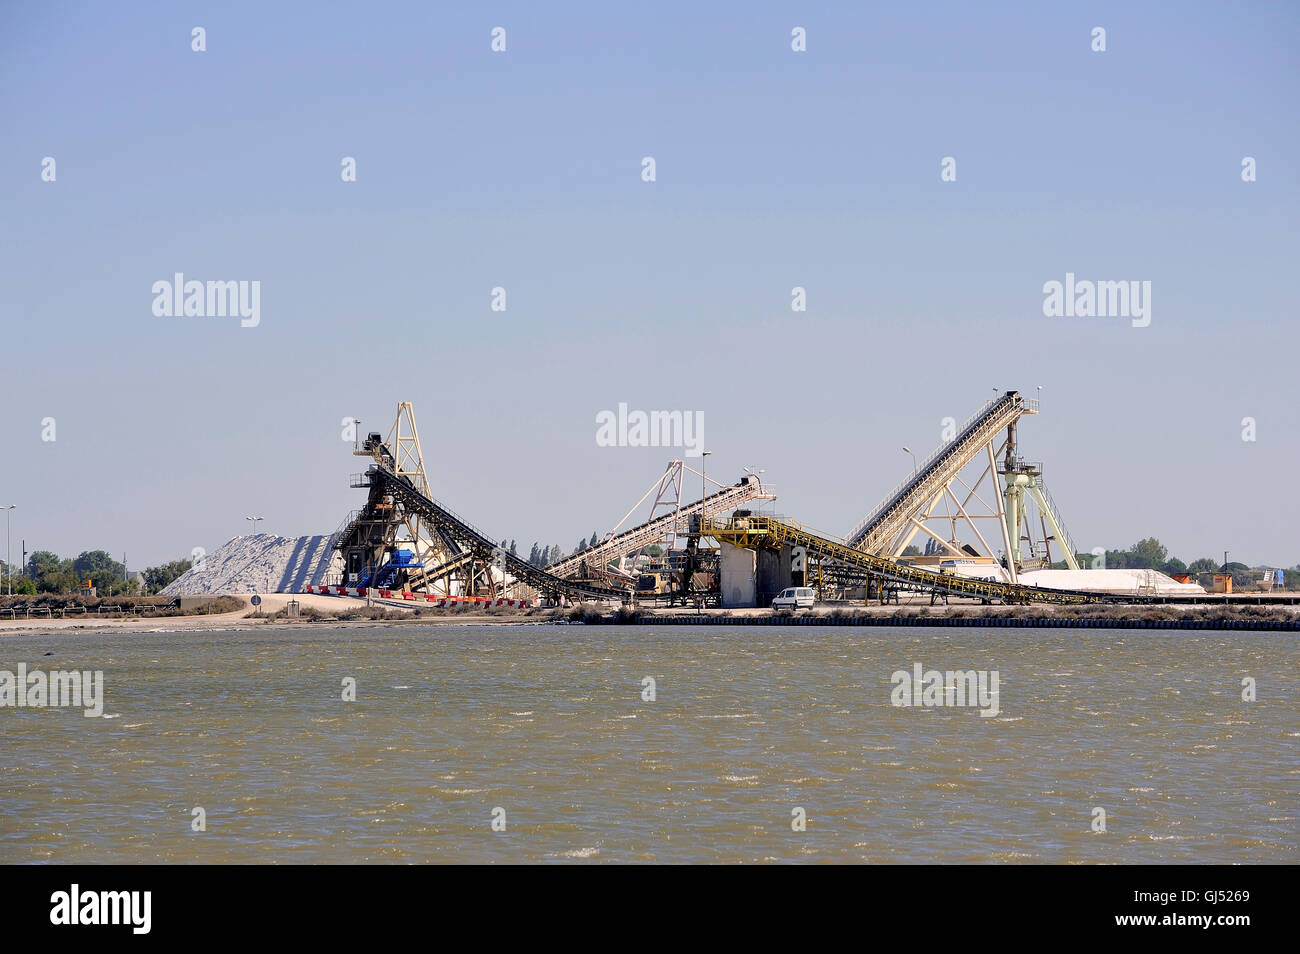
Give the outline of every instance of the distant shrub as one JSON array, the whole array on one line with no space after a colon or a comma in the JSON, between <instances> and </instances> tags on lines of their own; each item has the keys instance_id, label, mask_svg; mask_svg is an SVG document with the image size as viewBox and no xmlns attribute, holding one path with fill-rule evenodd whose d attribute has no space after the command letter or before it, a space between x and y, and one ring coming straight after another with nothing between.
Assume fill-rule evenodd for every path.
<instances>
[{"instance_id":1,"label":"distant shrub","mask_svg":"<svg viewBox=\"0 0 1300 954\"><path fill-rule=\"evenodd\" d=\"M584 603L571 609L568 615L570 621L591 624L603 623L607 621L607 617L603 608L591 603Z\"/></svg>"},{"instance_id":2,"label":"distant shrub","mask_svg":"<svg viewBox=\"0 0 1300 954\"><path fill-rule=\"evenodd\" d=\"M343 621L366 620L389 620L410 618L411 613L407 611L378 606L351 608L338 615L338 619Z\"/></svg>"}]
</instances>

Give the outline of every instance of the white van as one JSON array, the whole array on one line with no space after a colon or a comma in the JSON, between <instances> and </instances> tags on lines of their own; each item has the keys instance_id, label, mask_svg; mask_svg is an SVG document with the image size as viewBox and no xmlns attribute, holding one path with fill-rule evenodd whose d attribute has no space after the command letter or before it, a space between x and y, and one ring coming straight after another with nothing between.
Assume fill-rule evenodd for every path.
<instances>
[{"instance_id":1,"label":"white van","mask_svg":"<svg viewBox=\"0 0 1300 954\"><path fill-rule=\"evenodd\" d=\"M774 611L785 608L794 610L801 608L812 608L816 600L816 591L809 587L792 587L785 589L773 599L771 606Z\"/></svg>"}]
</instances>

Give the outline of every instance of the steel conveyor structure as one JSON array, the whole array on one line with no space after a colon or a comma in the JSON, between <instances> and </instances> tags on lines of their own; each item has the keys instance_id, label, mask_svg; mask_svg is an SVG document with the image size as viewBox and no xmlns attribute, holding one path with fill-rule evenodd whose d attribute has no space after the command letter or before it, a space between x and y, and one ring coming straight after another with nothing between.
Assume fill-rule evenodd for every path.
<instances>
[{"instance_id":1,"label":"steel conveyor structure","mask_svg":"<svg viewBox=\"0 0 1300 954\"><path fill-rule=\"evenodd\" d=\"M887 581L902 587L945 596L957 596L1009 603L1085 604L1112 601L1111 595L1076 591L1038 588L1021 584L986 581L933 572L866 552L848 543L816 534L796 523L765 516L746 516L720 520L705 520L702 533L719 541L750 549L760 548L803 547L809 560L826 561L856 570L869 580Z\"/></svg>"},{"instance_id":2,"label":"steel conveyor structure","mask_svg":"<svg viewBox=\"0 0 1300 954\"><path fill-rule=\"evenodd\" d=\"M706 516L720 514L757 499L769 499L772 495L765 492L757 475L748 474L734 485L727 486L708 496L702 501L681 505L679 509L612 536L593 547L548 566L548 572L559 577L571 577L582 572L585 565L590 573L600 573L606 564L682 533L693 517L703 511Z\"/></svg>"},{"instance_id":3,"label":"steel conveyor structure","mask_svg":"<svg viewBox=\"0 0 1300 954\"><path fill-rule=\"evenodd\" d=\"M368 489L367 504L345 520L334 545L344 556L346 584L357 585L374 578L399 549L411 549L418 567L404 574L401 584L405 590L452 596L503 595L505 590L524 585L551 599L570 598L623 601L628 591L562 578L529 564L437 500L430 493L411 403L402 401L387 440L373 432L354 448L353 454L374 460L366 472L352 476L351 487Z\"/></svg>"},{"instance_id":4,"label":"steel conveyor structure","mask_svg":"<svg viewBox=\"0 0 1300 954\"><path fill-rule=\"evenodd\" d=\"M601 600L623 600L626 591L607 588L568 580L536 567L499 546L493 539L451 510L417 489L409 477L398 475L379 464L367 471L373 484L392 499L394 506L419 515L428 526L434 529L445 539L453 541L460 547L462 554L472 554L472 558L484 567L500 567L516 582L525 584L554 599L564 596Z\"/></svg>"},{"instance_id":5,"label":"steel conveyor structure","mask_svg":"<svg viewBox=\"0 0 1300 954\"><path fill-rule=\"evenodd\" d=\"M896 556L927 515L929 506L943 495L968 464L987 448L991 463L993 459L992 446L1000 432L1012 426L1022 414L1038 412L1036 402L1026 400L1016 391L1008 391L991 401L963 424L952 440L943 444L919 465L914 473L890 492L881 503L849 532L847 540L850 546L872 554Z\"/></svg>"}]
</instances>

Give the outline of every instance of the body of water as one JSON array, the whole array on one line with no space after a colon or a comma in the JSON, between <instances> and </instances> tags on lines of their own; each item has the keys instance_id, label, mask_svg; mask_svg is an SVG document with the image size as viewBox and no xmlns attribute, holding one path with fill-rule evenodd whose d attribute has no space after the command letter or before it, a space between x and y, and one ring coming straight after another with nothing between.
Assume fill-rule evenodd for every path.
<instances>
[{"instance_id":1,"label":"body of water","mask_svg":"<svg viewBox=\"0 0 1300 954\"><path fill-rule=\"evenodd\" d=\"M245 632L21 635L0 639L0 669L103 670L103 715L89 719L78 708L0 708L0 862L790 862L1294 862L1300 859L1300 654L1295 634L1100 630L532 626L328 627L316 624ZM986 718L978 707L892 705L892 675L924 669L997 672L997 714ZM1241 699L1246 676L1256 680L1256 701ZM351 678L357 701L342 699ZM198 807L207 830L193 831Z\"/></svg>"}]
</instances>

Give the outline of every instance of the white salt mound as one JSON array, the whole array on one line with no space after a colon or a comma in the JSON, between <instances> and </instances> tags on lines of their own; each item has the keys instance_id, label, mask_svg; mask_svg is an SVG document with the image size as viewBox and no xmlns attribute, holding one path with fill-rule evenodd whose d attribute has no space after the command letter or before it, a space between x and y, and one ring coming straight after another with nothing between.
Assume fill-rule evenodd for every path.
<instances>
[{"instance_id":1,"label":"white salt mound","mask_svg":"<svg viewBox=\"0 0 1300 954\"><path fill-rule=\"evenodd\" d=\"M1180 583L1160 571L1134 568L1115 569L1045 570L1022 572L1019 576L1020 582L1045 588L1068 589L1129 595L1191 596L1205 595L1205 589L1196 583Z\"/></svg>"},{"instance_id":2,"label":"white salt mound","mask_svg":"<svg viewBox=\"0 0 1300 954\"><path fill-rule=\"evenodd\" d=\"M340 578L343 565L341 555L333 550L336 534L295 537L284 537L268 533L235 537L217 549L161 591L162 596L239 594L276 592L301 593L309 585L317 586L336 583Z\"/></svg>"},{"instance_id":3,"label":"white salt mound","mask_svg":"<svg viewBox=\"0 0 1300 954\"><path fill-rule=\"evenodd\" d=\"M1063 589L1129 595L1194 596L1205 595L1205 589L1196 583L1180 583L1160 571L1134 568L1090 569L1056 569L1022 571L1018 576L1019 583L1051 589ZM1009 579L1004 569L996 565L974 564L955 567L958 575L979 579L990 578L1007 583Z\"/></svg>"}]
</instances>

